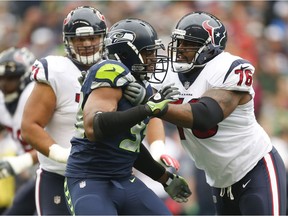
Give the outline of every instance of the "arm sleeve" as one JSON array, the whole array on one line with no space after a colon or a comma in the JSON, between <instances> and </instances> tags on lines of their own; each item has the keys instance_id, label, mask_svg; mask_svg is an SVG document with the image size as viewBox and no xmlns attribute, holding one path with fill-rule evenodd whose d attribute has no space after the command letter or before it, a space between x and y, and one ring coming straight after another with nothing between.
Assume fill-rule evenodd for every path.
<instances>
[{"instance_id":1,"label":"arm sleeve","mask_svg":"<svg viewBox=\"0 0 288 216\"><path fill-rule=\"evenodd\" d=\"M192 128L195 129L204 130L208 130L214 127L225 118L222 110L219 104L213 98L207 97L203 97L196 103L191 103L190 105L192 110L194 122Z\"/></svg>"},{"instance_id":2,"label":"arm sleeve","mask_svg":"<svg viewBox=\"0 0 288 216\"><path fill-rule=\"evenodd\" d=\"M148 176L154 180L158 180L164 174L166 170L161 164L154 160L149 152L145 146L141 143L140 149L140 153L137 159L134 164L134 168L135 168L141 172Z\"/></svg>"},{"instance_id":3,"label":"arm sleeve","mask_svg":"<svg viewBox=\"0 0 288 216\"><path fill-rule=\"evenodd\" d=\"M100 140L104 138L104 137L111 136L121 133L132 127L146 118L147 118L147 112L144 105L140 105L142 106L137 106L130 109L124 111L108 112L103 112L105 113L100 112L96 113L93 120L93 125L94 135L96 139L96 140Z\"/></svg>"}]
</instances>

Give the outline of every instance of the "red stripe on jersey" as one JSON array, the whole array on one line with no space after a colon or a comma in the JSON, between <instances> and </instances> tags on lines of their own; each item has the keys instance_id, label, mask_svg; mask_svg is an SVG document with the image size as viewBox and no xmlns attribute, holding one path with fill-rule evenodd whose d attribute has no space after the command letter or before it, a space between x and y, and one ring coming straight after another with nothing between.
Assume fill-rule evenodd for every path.
<instances>
[{"instance_id":1,"label":"red stripe on jersey","mask_svg":"<svg viewBox=\"0 0 288 216\"><path fill-rule=\"evenodd\" d=\"M273 161L270 154L266 154L268 155L264 156L264 159L266 166L267 171L269 176L270 182L270 188L272 196L272 215L279 215L280 210L279 209L279 199L278 188L276 172L275 167L273 163Z\"/></svg>"},{"instance_id":2,"label":"red stripe on jersey","mask_svg":"<svg viewBox=\"0 0 288 216\"><path fill-rule=\"evenodd\" d=\"M34 74L34 80L38 81L37 80L37 75L39 71L40 68L33 65L32 67L32 71ZM35 71L35 72L34 73L34 71Z\"/></svg>"}]
</instances>

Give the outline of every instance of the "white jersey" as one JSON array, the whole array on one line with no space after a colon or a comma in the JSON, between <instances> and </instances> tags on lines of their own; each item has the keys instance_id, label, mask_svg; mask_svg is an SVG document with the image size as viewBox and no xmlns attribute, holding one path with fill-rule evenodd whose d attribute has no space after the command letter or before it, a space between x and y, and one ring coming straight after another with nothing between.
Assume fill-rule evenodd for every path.
<instances>
[{"instance_id":1,"label":"white jersey","mask_svg":"<svg viewBox=\"0 0 288 216\"><path fill-rule=\"evenodd\" d=\"M33 88L34 84L33 82L30 82L24 89L20 95L19 98L15 112L11 115L7 108L5 104L4 97L3 93L1 91L0 96L0 112L1 114L0 123L6 127L11 132L13 140L14 140L17 146L17 154L21 154L32 150L32 147L28 144L26 142L22 141L20 131L21 133L21 124L24 107L27 100Z\"/></svg>"},{"instance_id":2,"label":"white jersey","mask_svg":"<svg viewBox=\"0 0 288 216\"><path fill-rule=\"evenodd\" d=\"M76 114L79 101L80 89L81 87L78 79L81 75L81 71L76 66L69 58L60 56L49 56L39 61L37 59L33 65L38 69L34 69L32 73L31 78L38 82L42 82L50 85L54 92L57 99L56 107L53 115L50 121L45 128L48 134L55 140L57 144L65 148L71 147L70 141L74 133L74 124L76 120ZM64 175L66 165L52 160L38 152L38 156L41 168L48 171Z\"/></svg>"},{"instance_id":3,"label":"white jersey","mask_svg":"<svg viewBox=\"0 0 288 216\"><path fill-rule=\"evenodd\" d=\"M242 178L256 165L258 161L272 149L272 145L268 136L261 126L257 123L254 113L254 103L251 99L247 104L242 105L238 105L236 109L215 128L208 131L199 131L186 128L178 128L182 144L194 161L196 166L205 171L208 184L215 187L222 188L230 186ZM242 58L223 52L207 63L196 79L191 85L186 81L183 86L176 72L169 71L167 76L162 85L165 84L175 83L181 93L180 100L184 103L192 102L192 99L200 98L207 90L213 88L249 92L254 99L254 91L252 85L252 76L255 70L253 66Z\"/></svg>"}]
</instances>

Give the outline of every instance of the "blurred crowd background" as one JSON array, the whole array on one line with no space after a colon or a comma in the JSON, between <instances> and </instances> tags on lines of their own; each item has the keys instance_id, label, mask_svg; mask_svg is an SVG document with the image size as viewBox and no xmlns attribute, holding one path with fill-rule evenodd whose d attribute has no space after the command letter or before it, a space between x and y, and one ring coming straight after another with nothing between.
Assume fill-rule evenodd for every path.
<instances>
[{"instance_id":1,"label":"blurred crowd background","mask_svg":"<svg viewBox=\"0 0 288 216\"><path fill-rule=\"evenodd\" d=\"M242 57L252 62L256 69L254 80L254 87L256 92L255 101L255 113L260 123L268 133L283 157L288 170L288 68L288 1L143 1L136 1L6 1L0 1L0 51L12 46L29 48L38 59L51 54L64 55L64 48L62 42L62 24L65 17L75 6L88 5L98 8L104 15L109 26L121 19L131 17L141 18L151 23L155 28L166 46L170 40L170 35L176 24L181 17L190 12L200 10L212 13L222 21L228 30L228 41L226 50ZM207 212L201 210L201 200L207 201L209 194L202 190L201 182L196 177L198 172L193 163L185 154L181 148L175 127L167 123L167 151L179 159L181 164L180 174L189 178L193 193L188 204L180 205L168 199L164 198L171 209L176 214L210 214L209 206L206 202Z\"/></svg>"}]
</instances>

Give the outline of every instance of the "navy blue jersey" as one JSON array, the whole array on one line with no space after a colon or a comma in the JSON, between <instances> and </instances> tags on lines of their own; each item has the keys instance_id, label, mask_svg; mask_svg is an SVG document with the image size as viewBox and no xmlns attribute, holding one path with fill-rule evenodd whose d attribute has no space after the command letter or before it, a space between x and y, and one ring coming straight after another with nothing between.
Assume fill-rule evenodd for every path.
<instances>
[{"instance_id":1,"label":"navy blue jersey","mask_svg":"<svg viewBox=\"0 0 288 216\"><path fill-rule=\"evenodd\" d=\"M136 81L128 69L122 64L113 60L105 60L91 67L83 84L81 91L79 111L78 112L76 126L76 134L71 141L72 147L65 174L67 177L113 179L126 178L131 175L133 165L139 153L140 145L145 135L146 126L149 120L148 118L124 132L112 137L107 137L100 141L94 142L90 142L85 136L83 125L83 115L82 110L89 95L93 90L102 87L120 88L123 89L130 83ZM131 103L122 96L122 97L118 103L117 111L121 111L126 110L132 107ZM152 95L152 87L146 83L148 95Z\"/></svg>"}]
</instances>

